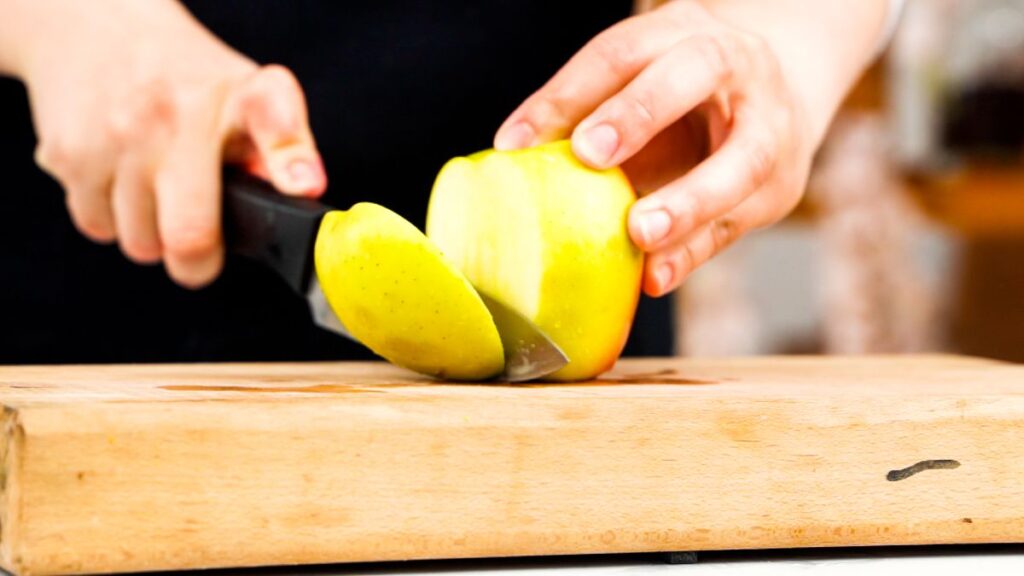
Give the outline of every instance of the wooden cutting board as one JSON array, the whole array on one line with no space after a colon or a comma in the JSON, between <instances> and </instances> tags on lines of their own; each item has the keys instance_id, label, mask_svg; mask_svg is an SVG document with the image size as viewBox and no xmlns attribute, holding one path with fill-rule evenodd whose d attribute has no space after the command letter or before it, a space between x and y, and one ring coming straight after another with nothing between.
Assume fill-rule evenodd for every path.
<instances>
[{"instance_id":1,"label":"wooden cutting board","mask_svg":"<svg viewBox=\"0 0 1024 576\"><path fill-rule=\"evenodd\" d=\"M0 558L4 567L18 574L56 574L430 558L822 546L1024 541L1024 367L950 356L885 358L789 358L626 361L599 381L575 385L451 385L427 381L386 365L367 363L21 367L0 368L0 401L4 405L0 510Z\"/></svg>"}]
</instances>

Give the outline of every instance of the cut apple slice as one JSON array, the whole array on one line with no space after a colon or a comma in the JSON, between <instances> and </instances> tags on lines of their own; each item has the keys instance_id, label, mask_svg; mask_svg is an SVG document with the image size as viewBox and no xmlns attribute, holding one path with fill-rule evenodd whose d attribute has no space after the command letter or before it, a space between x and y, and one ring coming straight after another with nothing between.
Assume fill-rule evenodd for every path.
<instances>
[{"instance_id":1,"label":"cut apple slice","mask_svg":"<svg viewBox=\"0 0 1024 576\"><path fill-rule=\"evenodd\" d=\"M463 380L482 380L497 375L504 367L503 349L495 323L480 297L469 282L415 226L394 212L373 203L360 203L345 211L331 211L322 221L314 252L315 267L327 300L346 328L360 341L377 354L397 365L440 378Z\"/></svg>"},{"instance_id":2,"label":"cut apple slice","mask_svg":"<svg viewBox=\"0 0 1024 576\"><path fill-rule=\"evenodd\" d=\"M621 169L595 171L581 164L575 157L567 140L524 150L505 152L490 150L447 162L433 186L427 218L427 235L478 290L503 301L530 319L565 352L571 362L548 378L555 380L577 380L590 378L610 368L622 352L639 298L643 255L630 241L626 226L627 211L637 196Z\"/></svg>"}]
</instances>

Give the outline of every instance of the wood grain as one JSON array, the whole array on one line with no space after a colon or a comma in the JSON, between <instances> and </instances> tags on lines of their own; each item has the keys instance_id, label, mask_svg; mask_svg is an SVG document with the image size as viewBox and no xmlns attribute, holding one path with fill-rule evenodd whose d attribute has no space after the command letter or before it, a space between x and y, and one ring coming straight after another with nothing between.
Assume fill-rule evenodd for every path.
<instances>
[{"instance_id":1,"label":"wood grain","mask_svg":"<svg viewBox=\"0 0 1024 576\"><path fill-rule=\"evenodd\" d=\"M431 558L819 546L1024 541L1024 368L985 360L939 357L791 358L626 361L599 381L573 385L489 386L436 384L392 367L371 363L20 367L0 368L2 415L0 522L0 561L17 574L56 574Z\"/></svg>"}]
</instances>

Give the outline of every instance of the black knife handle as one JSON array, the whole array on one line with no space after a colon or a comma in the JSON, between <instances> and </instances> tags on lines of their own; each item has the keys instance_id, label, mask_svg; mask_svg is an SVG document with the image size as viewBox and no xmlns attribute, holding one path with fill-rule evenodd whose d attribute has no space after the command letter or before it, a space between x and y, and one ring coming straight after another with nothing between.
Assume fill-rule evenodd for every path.
<instances>
[{"instance_id":1,"label":"black knife handle","mask_svg":"<svg viewBox=\"0 0 1024 576\"><path fill-rule=\"evenodd\" d=\"M268 183L236 168L226 168L223 175L223 218L225 241L228 251L257 261L279 274L293 290L304 295L309 285L313 269L313 249L322 217L333 208L314 200L286 196L277 191Z\"/></svg>"}]
</instances>

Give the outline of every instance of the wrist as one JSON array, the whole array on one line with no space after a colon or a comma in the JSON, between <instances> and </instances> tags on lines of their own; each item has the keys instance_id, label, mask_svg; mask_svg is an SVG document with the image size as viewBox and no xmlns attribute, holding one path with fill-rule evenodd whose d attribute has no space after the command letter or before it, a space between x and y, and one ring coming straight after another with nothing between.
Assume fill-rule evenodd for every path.
<instances>
[{"instance_id":1,"label":"wrist","mask_svg":"<svg viewBox=\"0 0 1024 576\"><path fill-rule=\"evenodd\" d=\"M857 10L844 0L778 0L774 2L755 0L700 0L707 10L728 24L764 39L774 52L782 73L802 116L811 150L815 150L823 139L833 116L852 85L877 55L877 47L885 33L888 6L893 0L872 0L857 3Z\"/></svg>"}]
</instances>

